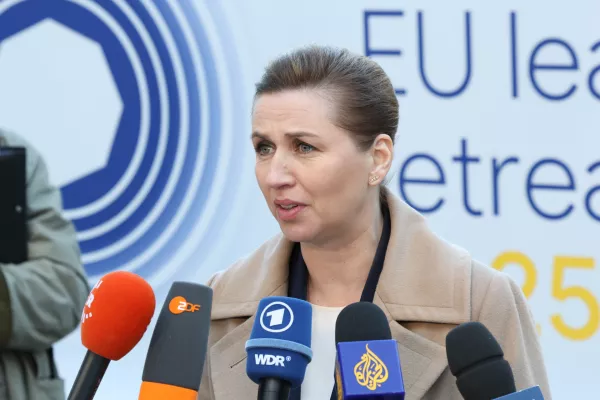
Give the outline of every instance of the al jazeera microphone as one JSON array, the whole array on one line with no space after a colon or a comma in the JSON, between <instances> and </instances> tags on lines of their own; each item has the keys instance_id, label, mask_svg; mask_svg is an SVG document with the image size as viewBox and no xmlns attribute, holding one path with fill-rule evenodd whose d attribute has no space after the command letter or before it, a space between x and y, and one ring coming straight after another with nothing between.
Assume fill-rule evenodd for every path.
<instances>
[{"instance_id":1,"label":"al jazeera microphone","mask_svg":"<svg viewBox=\"0 0 600 400\"><path fill-rule=\"evenodd\" d=\"M335 337L337 348L336 370L335 374L338 400L354 399L369 400L405 400L405 391L397 343L392 337L391 332L387 318L382 310L374 304L369 302L358 302L346 306L340 313L336 321Z\"/></svg>"},{"instance_id":2,"label":"al jazeera microphone","mask_svg":"<svg viewBox=\"0 0 600 400\"><path fill-rule=\"evenodd\" d=\"M183 400L196 400L197 398L207 352L213 293L212 288L203 285L185 282L174 282L171 287L164 303L152 335L144 366L140 391L138 400L162 400L166 399Z\"/></svg>"},{"instance_id":3,"label":"al jazeera microphone","mask_svg":"<svg viewBox=\"0 0 600 400\"><path fill-rule=\"evenodd\" d=\"M92 400L110 362L119 360L131 351L142 338L152 318L155 308L155 297L152 287L141 277L133 273L125 271L115 271L103 276L94 287L89 295L81 316L81 336L83 345L88 349L70 392L67 400Z\"/></svg>"}]
</instances>

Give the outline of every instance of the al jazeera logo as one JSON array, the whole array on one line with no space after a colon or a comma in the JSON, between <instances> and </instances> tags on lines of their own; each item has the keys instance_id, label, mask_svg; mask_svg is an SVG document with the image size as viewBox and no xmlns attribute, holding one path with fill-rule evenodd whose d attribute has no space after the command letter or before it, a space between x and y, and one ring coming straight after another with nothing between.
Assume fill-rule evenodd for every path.
<instances>
[{"instance_id":1,"label":"al jazeera logo","mask_svg":"<svg viewBox=\"0 0 600 400\"><path fill-rule=\"evenodd\" d=\"M368 344L366 344L366 352L361 356L361 360L356 364L353 371L358 384L372 391L376 390L383 383L388 380L388 369L384 362L369 348Z\"/></svg>"},{"instance_id":2,"label":"al jazeera logo","mask_svg":"<svg viewBox=\"0 0 600 400\"><path fill-rule=\"evenodd\" d=\"M337 343L337 354L335 379L337 386L337 399L354 398L366 398L383 397L392 399L404 399L405 393L397 341L393 339L369 341L341 342Z\"/></svg>"}]
</instances>

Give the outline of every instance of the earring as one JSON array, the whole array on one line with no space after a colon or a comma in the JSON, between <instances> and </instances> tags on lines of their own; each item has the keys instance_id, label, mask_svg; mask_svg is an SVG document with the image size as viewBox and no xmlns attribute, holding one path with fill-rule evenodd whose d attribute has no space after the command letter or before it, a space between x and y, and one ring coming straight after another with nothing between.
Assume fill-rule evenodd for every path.
<instances>
[{"instance_id":1,"label":"earring","mask_svg":"<svg viewBox=\"0 0 600 400\"><path fill-rule=\"evenodd\" d=\"M375 176L372 176L369 180L369 181L371 184L376 182L379 178L376 174Z\"/></svg>"}]
</instances>

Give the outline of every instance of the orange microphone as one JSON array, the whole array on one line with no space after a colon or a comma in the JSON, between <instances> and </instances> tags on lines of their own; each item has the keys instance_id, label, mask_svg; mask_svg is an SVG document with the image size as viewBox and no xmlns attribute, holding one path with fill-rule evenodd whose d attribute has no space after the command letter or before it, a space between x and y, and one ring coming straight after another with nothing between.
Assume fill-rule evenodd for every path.
<instances>
[{"instance_id":1,"label":"orange microphone","mask_svg":"<svg viewBox=\"0 0 600 400\"><path fill-rule=\"evenodd\" d=\"M84 307L81 319L81 335L83 345L88 349L77 376L69 394L68 400L89 400L93 398L110 362L118 360L130 352L141 339L147 329L155 310L156 302L153 289L144 279L133 273L125 271L118 271L107 274L101 278L92 290Z\"/></svg>"}]
</instances>

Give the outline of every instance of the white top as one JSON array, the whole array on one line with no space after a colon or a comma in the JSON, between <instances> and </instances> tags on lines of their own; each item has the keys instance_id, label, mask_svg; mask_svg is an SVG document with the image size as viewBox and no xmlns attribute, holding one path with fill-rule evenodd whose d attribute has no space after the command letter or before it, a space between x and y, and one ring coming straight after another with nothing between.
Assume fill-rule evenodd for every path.
<instances>
[{"instance_id":1,"label":"white top","mask_svg":"<svg viewBox=\"0 0 600 400\"><path fill-rule=\"evenodd\" d=\"M324 307L312 304L312 332L311 347L313 354L312 361L308 364L305 376L301 388L301 400L329 400L334 386L334 372L336 355L335 338L335 326L337 318L343 307Z\"/></svg>"}]
</instances>

